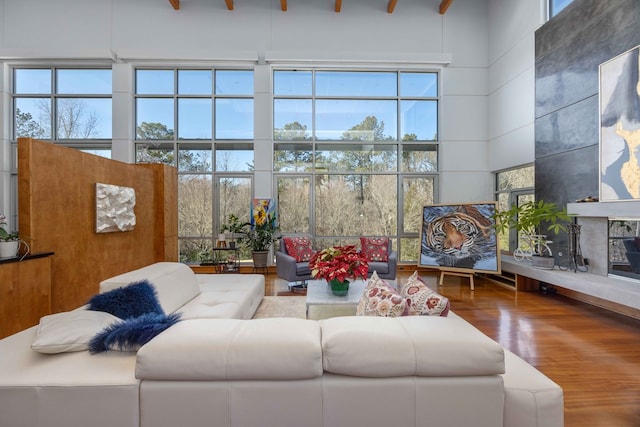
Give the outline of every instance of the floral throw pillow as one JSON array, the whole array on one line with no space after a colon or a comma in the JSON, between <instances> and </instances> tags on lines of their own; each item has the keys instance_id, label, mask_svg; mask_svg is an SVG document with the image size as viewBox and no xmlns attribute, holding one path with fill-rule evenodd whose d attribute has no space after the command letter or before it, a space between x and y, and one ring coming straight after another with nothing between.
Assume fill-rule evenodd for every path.
<instances>
[{"instance_id":1,"label":"floral throw pillow","mask_svg":"<svg viewBox=\"0 0 640 427\"><path fill-rule=\"evenodd\" d=\"M406 301L408 315L424 315L447 316L450 308L450 301L445 297L440 295L431 289L421 280L416 271L400 289L400 293Z\"/></svg>"},{"instance_id":2,"label":"floral throw pillow","mask_svg":"<svg viewBox=\"0 0 640 427\"><path fill-rule=\"evenodd\" d=\"M385 237L360 237L361 245L361 249L363 253L367 258L368 261L377 262L387 262L389 257L389 238Z\"/></svg>"},{"instance_id":3,"label":"floral throw pillow","mask_svg":"<svg viewBox=\"0 0 640 427\"><path fill-rule=\"evenodd\" d=\"M406 305L405 299L391 286L384 280L379 278L375 270L366 286L358 304L356 314L358 316L372 316L395 317L405 315Z\"/></svg>"},{"instance_id":4,"label":"floral throw pillow","mask_svg":"<svg viewBox=\"0 0 640 427\"><path fill-rule=\"evenodd\" d=\"M311 239L306 236L300 236L298 237L285 237L284 240L285 246L288 254L292 256L296 259L296 262L304 262L309 261L315 252L312 248L311 243Z\"/></svg>"}]
</instances>

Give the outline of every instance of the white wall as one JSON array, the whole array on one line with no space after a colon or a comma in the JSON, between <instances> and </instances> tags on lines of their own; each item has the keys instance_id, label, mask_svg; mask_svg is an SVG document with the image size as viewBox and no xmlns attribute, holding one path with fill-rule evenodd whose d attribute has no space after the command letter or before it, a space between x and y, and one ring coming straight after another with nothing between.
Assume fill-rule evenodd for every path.
<instances>
[{"instance_id":1,"label":"white wall","mask_svg":"<svg viewBox=\"0 0 640 427\"><path fill-rule=\"evenodd\" d=\"M10 64L27 61L62 63L70 59L119 65L114 73L114 157L127 161L132 160L131 78L129 73L138 63L196 63L216 65L222 63L255 64L259 58L266 58L266 65L256 65L256 196L265 197L271 194L271 104L269 99L272 64L342 63L346 66L416 67L439 68L444 60L451 63L442 68L440 132L441 142L441 174L439 197L442 202L491 200L493 187L490 171L533 160L533 31L538 24L538 0L455 0L445 15L438 14L439 0L401 0L392 14L386 13L387 0L344 0L341 13L333 12L334 1L288 0L288 12L280 11L280 0L234 0L235 11L227 11L224 0L181 0L181 10L175 11L167 0L0 0L0 61ZM3 111L1 123L0 180L6 181L9 111ZM4 191L0 201L0 213L8 207ZM6 100L9 90L6 77L1 92Z\"/></svg>"},{"instance_id":2,"label":"white wall","mask_svg":"<svg viewBox=\"0 0 640 427\"><path fill-rule=\"evenodd\" d=\"M545 22L546 10L546 0L489 0L489 125L489 170L494 171L534 162L535 148L534 120L535 115L535 30Z\"/></svg>"}]
</instances>

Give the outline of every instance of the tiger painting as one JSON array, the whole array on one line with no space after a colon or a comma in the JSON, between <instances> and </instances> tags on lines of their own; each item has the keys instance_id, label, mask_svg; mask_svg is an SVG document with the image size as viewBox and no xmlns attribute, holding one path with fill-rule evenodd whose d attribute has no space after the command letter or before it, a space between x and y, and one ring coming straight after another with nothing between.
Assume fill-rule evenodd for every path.
<instances>
[{"instance_id":1,"label":"tiger painting","mask_svg":"<svg viewBox=\"0 0 640 427\"><path fill-rule=\"evenodd\" d=\"M425 215L422 248L422 253L428 257L434 259L437 265L445 267L470 268L478 268L478 263L489 258L496 258L496 239L492 221L485 211L484 215L479 209L488 210L495 207L494 203L489 205L465 205L457 206L453 209L446 206L430 208L430 218Z\"/></svg>"}]
</instances>

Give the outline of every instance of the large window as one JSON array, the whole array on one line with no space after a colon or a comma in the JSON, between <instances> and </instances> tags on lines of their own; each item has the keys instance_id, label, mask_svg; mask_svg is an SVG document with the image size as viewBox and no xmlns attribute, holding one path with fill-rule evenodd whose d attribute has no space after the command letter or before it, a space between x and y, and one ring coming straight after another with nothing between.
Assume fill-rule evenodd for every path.
<instances>
[{"instance_id":1,"label":"large window","mask_svg":"<svg viewBox=\"0 0 640 427\"><path fill-rule=\"evenodd\" d=\"M274 169L281 230L285 232L308 232L314 235L319 246L351 243L357 245L359 236L391 236L394 240L394 247L400 251L400 261L417 262L422 205L434 203L438 164L438 74L434 72L304 70L275 70L273 76L273 111Z\"/></svg>"},{"instance_id":2,"label":"large window","mask_svg":"<svg viewBox=\"0 0 640 427\"><path fill-rule=\"evenodd\" d=\"M496 183L496 199L498 203L498 211L508 210L513 205L519 206L525 203L535 200L534 188L535 182L534 166L531 165L502 171L495 173ZM499 242L499 248L503 251L512 253L518 246L518 241L519 237L514 229L511 229L506 232L498 236Z\"/></svg>"},{"instance_id":3,"label":"large window","mask_svg":"<svg viewBox=\"0 0 640 427\"><path fill-rule=\"evenodd\" d=\"M253 191L254 88L253 70L199 69L136 69L135 99L136 121L136 162L160 162L177 166L179 175L179 203L178 223L180 251L180 261L193 263L212 258L211 250L214 240L231 213L244 221L249 221L249 207Z\"/></svg>"},{"instance_id":4,"label":"large window","mask_svg":"<svg viewBox=\"0 0 640 427\"><path fill-rule=\"evenodd\" d=\"M550 18L556 15L561 11L569 4L574 0L547 0L549 1L548 5L549 11L549 18Z\"/></svg>"},{"instance_id":5,"label":"large window","mask_svg":"<svg viewBox=\"0 0 640 427\"><path fill-rule=\"evenodd\" d=\"M112 69L51 68L14 68L13 73L13 140L23 136L46 140L82 149L109 157L112 133Z\"/></svg>"}]
</instances>

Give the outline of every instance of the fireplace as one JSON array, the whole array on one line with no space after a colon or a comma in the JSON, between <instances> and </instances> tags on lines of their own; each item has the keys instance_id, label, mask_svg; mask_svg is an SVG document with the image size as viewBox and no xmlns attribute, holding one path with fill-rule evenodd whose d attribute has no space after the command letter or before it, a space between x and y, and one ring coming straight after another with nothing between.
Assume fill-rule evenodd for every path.
<instances>
[{"instance_id":1,"label":"fireplace","mask_svg":"<svg viewBox=\"0 0 640 427\"><path fill-rule=\"evenodd\" d=\"M589 271L594 274L605 276L614 276L640 282L640 263L640 254L634 255L632 250L636 242L640 245L640 205L640 201L615 202L571 203L567 205L568 212L577 216L577 223L581 225L581 244L583 255L589 262Z\"/></svg>"}]
</instances>

